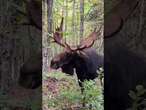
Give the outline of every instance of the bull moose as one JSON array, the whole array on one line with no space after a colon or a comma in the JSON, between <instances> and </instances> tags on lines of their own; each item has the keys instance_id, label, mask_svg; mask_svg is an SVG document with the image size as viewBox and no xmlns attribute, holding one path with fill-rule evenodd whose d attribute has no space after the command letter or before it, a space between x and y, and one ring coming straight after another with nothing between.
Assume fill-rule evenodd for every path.
<instances>
[{"instance_id":1,"label":"bull moose","mask_svg":"<svg viewBox=\"0 0 146 110\"><path fill-rule=\"evenodd\" d=\"M145 58L127 48L124 42L125 41L120 41L124 44L117 43L116 45L113 41L118 37L119 37L118 34L121 30L129 17L139 5L138 5L141 0L120 0L121 2L112 9L110 15L107 17L105 17L105 22L104 27L105 25L104 35L105 39L104 40L104 75L104 83L104 104L105 110L126 110L130 105L130 98L128 95L129 91L135 89L136 85L141 84L145 86L146 88L146 63ZM51 67L55 69L60 68L58 67L62 68L62 71L68 74L73 75L73 68L77 67L76 71L78 75L78 79L79 77L83 82L82 78L87 79L93 79L92 74L95 78L97 75L95 71L90 71L92 68L85 68L86 72L81 65L77 64L82 64L86 67L92 63L92 65L95 61L96 65L91 67L95 70L100 66L98 61L102 61L99 55L96 54L94 49L91 48L91 47L95 40L94 36L90 37L90 36L86 39L82 41L80 45L75 48L72 47L62 40L62 34L58 32L57 32L55 33L54 34L54 38L55 42L65 48L65 51L61 53L51 60ZM98 33L94 32L90 34L98 36ZM24 65L28 65L27 63L30 63L29 59ZM61 31L61 28L58 28L57 31ZM41 76L41 72L36 72ZM26 76L29 76L25 72L21 72L26 74ZM32 88L32 86L28 86L27 88ZM24 81L29 80L27 77ZM41 59L38 59L36 56L36 61ZM25 69L27 69L29 67L25 66ZM82 71L77 71L81 68ZM39 80L36 78L34 78L34 80ZM29 65L33 65L35 64L33 63ZM36 66L40 68L42 67L40 66ZM33 68L34 70L38 70L35 68ZM90 57L93 55L94 58ZM36 64L40 65L39 63L35 63ZM40 85L37 85L36 88ZM90 62L89 58L91 58ZM99 59L98 60L94 60L95 59ZM24 66L21 68L22 70ZM86 74L86 78L84 75ZM138 110L142 110L142 107L141 109ZM90 54L93 53L92 55ZM79 59L77 60L74 59ZM34 71L33 74L35 73Z\"/></svg>"},{"instance_id":2,"label":"bull moose","mask_svg":"<svg viewBox=\"0 0 146 110\"><path fill-rule=\"evenodd\" d=\"M40 49L36 48L37 54L35 54L29 57L23 64L20 68L20 75L18 81L19 85L25 88L30 89L35 89L41 86L42 84L42 53L41 51L37 51ZM25 12L20 12L20 10L17 11L24 14L25 14L25 15L28 20L28 22L27 23L23 23L23 25L30 25L34 27L40 31L42 31L42 5L41 0L24 0L24 1L26 5L26 12L24 13ZM36 37L35 38L41 41L41 34L38 38L38 36Z\"/></svg>"},{"instance_id":3,"label":"bull moose","mask_svg":"<svg viewBox=\"0 0 146 110\"><path fill-rule=\"evenodd\" d=\"M130 90L134 90L135 89L137 85L142 85L146 88L146 62L145 58L141 55L135 52L126 46L126 44L130 42L126 41L123 37L124 37L123 35L121 40L119 34L119 32L123 32L121 31L127 20L130 16L135 10L139 5L140 1L136 0L121 0L121 2L112 9L109 15L105 19L105 25L104 38L105 36L104 43L104 93L104 109L107 110L127 110L132 104L131 100L128 94ZM142 110L143 108L139 106L137 110ZM130 30L126 30L127 33Z\"/></svg>"},{"instance_id":4,"label":"bull moose","mask_svg":"<svg viewBox=\"0 0 146 110\"><path fill-rule=\"evenodd\" d=\"M97 32L93 32L85 39L81 41L80 45L79 45L75 47L70 46L67 42L62 39L63 38L62 31L63 21L63 17L61 23L61 24L59 28L57 28L55 34L54 32L53 38L54 42L58 44L64 48L65 48L65 50L59 54L52 58L50 66L51 68L56 69L61 68L63 72L67 74L72 75L74 74L74 69L75 69L77 76L79 80L79 84L82 88L82 82L85 80L91 80L95 79L98 75L96 70L103 66L103 56L97 54L95 49L93 48L92 47L95 41L98 37L100 34L100 30Z\"/></svg>"}]
</instances>

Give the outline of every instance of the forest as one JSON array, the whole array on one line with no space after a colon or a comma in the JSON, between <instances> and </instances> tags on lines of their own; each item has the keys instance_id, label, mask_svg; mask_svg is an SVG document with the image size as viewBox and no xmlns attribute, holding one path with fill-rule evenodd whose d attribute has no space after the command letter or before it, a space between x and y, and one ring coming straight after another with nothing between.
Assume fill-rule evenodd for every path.
<instances>
[{"instance_id":1,"label":"forest","mask_svg":"<svg viewBox=\"0 0 146 110\"><path fill-rule=\"evenodd\" d=\"M63 39L70 47L79 45L82 40L83 39L87 38L95 29L99 30L101 34L98 36L98 40L96 40L94 44L94 48L95 48L97 53L103 56L103 33L102 35L103 29L103 15L104 17L103 10L103 1L101 0L50 0L48 4L51 4L49 5L45 4L48 2L44 2L42 5L43 7L43 42L43 53L44 51L43 68L44 72L43 73L43 106L44 110L66 109L67 110L82 110L80 109L87 110L89 109L94 110L103 110L103 99L102 92L103 86L100 81L104 79L102 79L103 72L102 68L98 72L100 75L101 73L100 78L96 78L95 82L91 80L89 81L85 81L83 85L84 85L85 92L82 94L80 90L80 87L78 83L78 79L76 74L74 74L74 76L66 74L61 72L61 69L55 70L53 70L50 66L50 65L52 58L61 52L66 50L67 49L62 46L61 46L56 43L54 43L52 37L56 31L55 29L60 26L62 18L64 18L63 20L63 24L62 28L63 32ZM81 106L84 102L85 106Z\"/></svg>"},{"instance_id":2,"label":"forest","mask_svg":"<svg viewBox=\"0 0 146 110\"><path fill-rule=\"evenodd\" d=\"M146 73L145 75L146 67L146 36L145 38L146 30L146 13L146 0L85 0L5 0L1 0L0 3L0 78L0 110L79 110L145 110L146 106L145 100L146 92Z\"/></svg>"},{"instance_id":3,"label":"forest","mask_svg":"<svg viewBox=\"0 0 146 110\"><path fill-rule=\"evenodd\" d=\"M55 28L60 25L61 19L63 17L64 17L63 32L63 36L66 41L70 44L72 45L76 45L79 44L80 40L85 37L86 37L96 28L100 28L103 24L103 1L99 0L88 0L83 2L85 3L81 3L84 1L67 1L61 0L63 1L49 1L51 5L46 5L44 1L43 11L42 16L43 14L43 32L43 46L47 47L52 49L51 54L53 54L52 57L58 50L56 50L61 48L56 48L56 45L52 43L49 43L52 41L50 41L51 39L47 36L51 35L50 36L52 35ZM101 37L101 40L97 41L100 43L95 43L96 47L101 54L103 54L103 42Z\"/></svg>"},{"instance_id":4,"label":"forest","mask_svg":"<svg viewBox=\"0 0 146 110\"><path fill-rule=\"evenodd\" d=\"M0 90L0 109L17 110L39 110L43 108L43 110L64 110L62 109L71 110L84 110L88 109L97 110L97 109L102 110L103 108L103 98L102 94L103 86L103 70L101 67L99 71L94 71L100 74L101 72L101 78L96 78L95 81L85 81L81 84L77 77L74 69L72 71L74 75L69 75L64 73L61 69L55 70L51 68L51 60L57 55L61 52L65 51L66 47L53 42L52 38L56 33L62 36L56 38L63 39L71 48L76 47L76 51L79 51L79 46L82 41L87 38L80 49L82 48L86 48L86 41L89 40L89 47L92 46L95 50L92 52L95 54L97 53L103 57L103 1L101 0L21 0L23 1L15 0L3 0L0 2L1 6L1 10L0 11L2 16L1 21L1 28L0 35L1 47L3 51L1 51L0 62L1 77L0 80ZM62 17L64 19L61 27ZM84 52L78 52L83 55L84 55ZM97 31L99 32L99 36L97 36ZM57 32L61 29L61 32ZM43 65L41 62L43 59ZM61 28L57 30L60 26ZM81 90L84 89L84 92Z\"/></svg>"}]
</instances>

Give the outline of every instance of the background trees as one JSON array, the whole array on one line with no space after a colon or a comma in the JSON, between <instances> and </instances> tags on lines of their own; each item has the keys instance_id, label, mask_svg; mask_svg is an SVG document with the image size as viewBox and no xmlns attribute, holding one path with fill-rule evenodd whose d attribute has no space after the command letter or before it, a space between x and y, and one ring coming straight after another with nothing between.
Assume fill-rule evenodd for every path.
<instances>
[{"instance_id":1,"label":"background trees","mask_svg":"<svg viewBox=\"0 0 146 110\"><path fill-rule=\"evenodd\" d=\"M56 44L51 42L52 41L51 37L52 37L55 30L60 24L62 17L64 17L63 34L64 39L71 45L78 45L80 42L80 40L86 37L87 37L96 27L98 31L98 28L103 25L103 0L53 0L53 4L52 6L48 5L48 8L43 10L44 11L43 18L43 24L45 24L43 30L43 56L44 63L43 68L44 68L43 75L43 106L46 110L51 109L49 110L58 109L74 109L72 110L81 109L86 109L84 110L91 108L88 106L92 106L91 109L102 110L103 110L103 103L102 88L97 78L97 85L94 85L94 82L88 82L84 85L86 90L85 94L81 94L77 79L75 74L72 76L68 76L64 74L59 70L54 71L50 68L48 70L48 67L50 67L50 60L57 54L60 53L63 49L63 48ZM103 38L101 34L100 38L96 42L94 46L99 54L103 54ZM86 102L87 107L82 107L82 103ZM84 96L87 96L84 101ZM51 18L52 22L49 22ZM46 3L48 2L44 2L44 4Z\"/></svg>"},{"instance_id":2,"label":"background trees","mask_svg":"<svg viewBox=\"0 0 146 110\"><path fill-rule=\"evenodd\" d=\"M50 0L48 5L47 6L47 10L44 9L44 16L43 14L44 24L45 24L43 34L44 34L43 39L43 44L45 48L48 48L49 54L46 58L50 58L60 51L62 48L55 44L51 43L51 40L49 36L52 36L54 29L60 24L61 20L62 17L66 18L64 20L63 35L67 42L72 45L76 45L79 44L80 40L85 37L93 31L96 27L99 28L102 24L103 26L103 0L54 0ZM103 39L101 39L103 38L99 39L95 45L95 47L99 53L103 53ZM48 2L44 2L44 4L46 3ZM46 51L47 49L43 50ZM47 14L47 18L46 16Z\"/></svg>"}]
</instances>

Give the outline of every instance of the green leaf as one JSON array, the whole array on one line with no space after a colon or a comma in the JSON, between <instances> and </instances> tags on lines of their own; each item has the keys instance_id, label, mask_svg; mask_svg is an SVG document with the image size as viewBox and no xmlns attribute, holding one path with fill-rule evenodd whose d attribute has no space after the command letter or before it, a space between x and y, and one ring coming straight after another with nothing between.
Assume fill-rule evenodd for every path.
<instances>
[{"instance_id":1,"label":"green leaf","mask_svg":"<svg viewBox=\"0 0 146 110\"><path fill-rule=\"evenodd\" d=\"M144 89L145 88L141 85L137 85L136 88L137 91L140 92L138 91L143 91Z\"/></svg>"},{"instance_id":2,"label":"green leaf","mask_svg":"<svg viewBox=\"0 0 146 110\"><path fill-rule=\"evenodd\" d=\"M136 100L137 98L137 96L135 92L134 91L130 91L129 94L130 98L133 98L131 99Z\"/></svg>"}]
</instances>

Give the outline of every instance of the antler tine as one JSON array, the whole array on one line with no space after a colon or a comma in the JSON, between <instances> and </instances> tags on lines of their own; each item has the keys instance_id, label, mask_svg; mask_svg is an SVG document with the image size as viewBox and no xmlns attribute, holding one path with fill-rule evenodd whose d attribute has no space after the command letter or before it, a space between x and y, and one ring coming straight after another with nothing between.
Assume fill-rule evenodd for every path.
<instances>
[{"instance_id":1,"label":"antler tine","mask_svg":"<svg viewBox=\"0 0 146 110\"><path fill-rule=\"evenodd\" d=\"M63 25L64 17L62 17L60 26L59 30L62 31L63 29Z\"/></svg>"},{"instance_id":2,"label":"antler tine","mask_svg":"<svg viewBox=\"0 0 146 110\"><path fill-rule=\"evenodd\" d=\"M67 49L67 50L71 50L72 52L73 48L72 50L70 46L66 41L63 40L61 41L62 40L58 41L58 39L56 39L53 37L51 37L55 40L52 42L54 42Z\"/></svg>"},{"instance_id":3,"label":"antler tine","mask_svg":"<svg viewBox=\"0 0 146 110\"><path fill-rule=\"evenodd\" d=\"M52 42L54 42L65 48L69 50L72 50L69 44L68 45L64 39L63 41L63 31L62 33L63 29L63 21L64 19L63 16L60 24L60 27L58 27L57 26L56 31L53 36L54 37L50 37L55 41Z\"/></svg>"},{"instance_id":4,"label":"antler tine","mask_svg":"<svg viewBox=\"0 0 146 110\"><path fill-rule=\"evenodd\" d=\"M93 45L95 41L95 39L96 41L98 37L96 37L100 35L101 28L102 30L102 26L101 25L99 29L96 33L96 27L94 30L88 37L82 40L80 45L79 46L76 50L82 50L86 48L90 48L92 45L93 47Z\"/></svg>"},{"instance_id":5,"label":"antler tine","mask_svg":"<svg viewBox=\"0 0 146 110\"><path fill-rule=\"evenodd\" d=\"M97 31L97 26L94 30L94 32L95 32L99 33L101 30L103 26L101 25L99 29L98 30L97 32L96 29Z\"/></svg>"},{"instance_id":6,"label":"antler tine","mask_svg":"<svg viewBox=\"0 0 146 110\"><path fill-rule=\"evenodd\" d=\"M63 43L65 47L66 48L70 50L72 50L69 44L65 41L63 41ZM61 22L60 27L60 31L64 30L63 29L63 24L64 18L63 16ZM60 33L62 34L64 33ZM64 35L62 35L62 36L63 36Z\"/></svg>"},{"instance_id":7,"label":"antler tine","mask_svg":"<svg viewBox=\"0 0 146 110\"><path fill-rule=\"evenodd\" d=\"M63 47L65 47L62 43L55 38L51 36L49 37L54 40L52 42L52 43L56 43Z\"/></svg>"}]
</instances>

